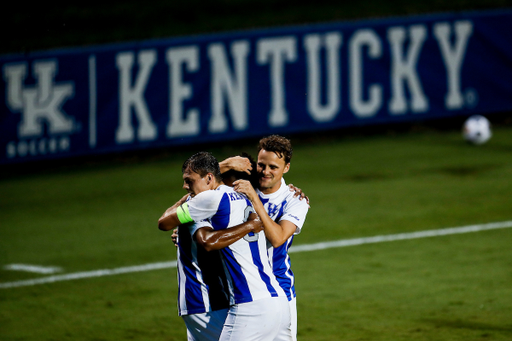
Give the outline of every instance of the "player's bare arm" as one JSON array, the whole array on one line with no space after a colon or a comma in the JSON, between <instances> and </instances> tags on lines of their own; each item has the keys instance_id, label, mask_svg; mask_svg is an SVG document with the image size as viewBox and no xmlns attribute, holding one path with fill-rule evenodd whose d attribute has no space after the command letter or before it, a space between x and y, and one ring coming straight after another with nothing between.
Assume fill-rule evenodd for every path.
<instances>
[{"instance_id":1,"label":"player's bare arm","mask_svg":"<svg viewBox=\"0 0 512 341\"><path fill-rule=\"evenodd\" d=\"M209 227L203 227L197 230L194 236L195 236L197 243L203 247L207 251L218 250L226 247L241 239L250 232L258 233L263 229L263 225L256 214L252 213L249 217L247 222L241 224L234 227L222 230L215 230Z\"/></svg>"},{"instance_id":2,"label":"player's bare arm","mask_svg":"<svg viewBox=\"0 0 512 341\"><path fill-rule=\"evenodd\" d=\"M224 173L230 170L232 170L249 174L251 173L252 167L250 160L248 158L240 156L233 156L235 157L231 157L224 160L219 163L221 173Z\"/></svg>"},{"instance_id":3,"label":"player's bare arm","mask_svg":"<svg viewBox=\"0 0 512 341\"><path fill-rule=\"evenodd\" d=\"M254 209L260 218L263 225L266 238L271 243L273 247L278 247L285 243L294 233L296 230L296 225L289 221L285 220L278 223L274 222L268 215L259 197L249 181L245 180L238 180L233 183L235 191L246 195L252 203Z\"/></svg>"},{"instance_id":4,"label":"player's bare arm","mask_svg":"<svg viewBox=\"0 0 512 341\"><path fill-rule=\"evenodd\" d=\"M179 222L177 211L182 204L185 203L189 195L188 193L172 206L168 208L160 218L158 222L158 228L163 231L168 231L172 230L181 224L180 220Z\"/></svg>"}]
</instances>

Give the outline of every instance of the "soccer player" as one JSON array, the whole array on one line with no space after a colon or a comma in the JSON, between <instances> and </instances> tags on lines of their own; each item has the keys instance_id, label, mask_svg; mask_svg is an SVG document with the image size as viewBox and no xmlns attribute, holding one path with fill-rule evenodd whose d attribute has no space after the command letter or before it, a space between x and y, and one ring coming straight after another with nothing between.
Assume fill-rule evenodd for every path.
<instances>
[{"instance_id":1,"label":"soccer player","mask_svg":"<svg viewBox=\"0 0 512 341\"><path fill-rule=\"evenodd\" d=\"M257 220L248 220L248 221L229 230L230 234L219 234L225 231L215 231L209 222L205 221L194 223L183 224L178 227L180 237L177 243L178 292L178 313L184 320L187 330L187 341L218 341L229 309L229 294L226 289L228 284L223 272L223 267L220 254L218 250L243 237L248 233L261 231L261 222ZM175 208L183 204L190 198L189 193L172 206Z\"/></svg>"},{"instance_id":2,"label":"soccer player","mask_svg":"<svg viewBox=\"0 0 512 341\"><path fill-rule=\"evenodd\" d=\"M301 200L286 185L283 175L289 171L293 149L289 140L281 136L271 135L260 140L258 149L257 168L259 179L259 185L256 192L249 181L240 180L233 182L235 191L247 195L263 224L265 236L274 248L269 249L273 271L280 285L286 293L289 301L292 320L292 333L295 341L297 332L297 319L295 281L291 266L288 250L292 244L294 236L300 233L309 208L307 201Z\"/></svg>"},{"instance_id":3,"label":"soccer player","mask_svg":"<svg viewBox=\"0 0 512 341\"><path fill-rule=\"evenodd\" d=\"M267 252L265 235L261 232L249 234L230 245L220 250L226 276L230 302L230 308L219 340L291 340L290 315L286 295L273 274ZM218 162L211 154L203 152L192 156L183 166L184 187L195 196L186 202L175 205L167 210L159 221L159 229L170 231L177 226L194 221L198 223L207 219L216 231L230 229L246 220L248 215L253 211L246 197L233 191L231 187L222 184ZM201 244L200 238L195 239Z\"/></svg>"}]
</instances>

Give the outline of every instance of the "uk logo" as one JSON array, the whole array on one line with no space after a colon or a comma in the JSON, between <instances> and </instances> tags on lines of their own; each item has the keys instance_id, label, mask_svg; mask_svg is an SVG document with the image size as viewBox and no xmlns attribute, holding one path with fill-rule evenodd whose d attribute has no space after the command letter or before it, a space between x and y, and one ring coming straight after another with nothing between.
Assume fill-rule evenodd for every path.
<instances>
[{"instance_id":1,"label":"uk logo","mask_svg":"<svg viewBox=\"0 0 512 341\"><path fill-rule=\"evenodd\" d=\"M69 135L74 132L76 124L62 109L64 103L74 95L74 82L67 82L55 83L55 77L58 71L58 65L56 60L33 61L32 68L32 75L35 81L35 85L25 85L28 74L28 67L26 63L16 63L3 65L3 77L6 82L6 103L9 110L13 113L20 114L21 118L17 131L18 141L10 141L6 147L7 157L12 158L18 156L37 155L49 153L55 153L69 150ZM46 135L44 127L46 127Z\"/></svg>"},{"instance_id":2,"label":"uk logo","mask_svg":"<svg viewBox=\"0 0 512 341\"><path fill-rule=\"evenodd\" d=\"M276 221L280 219L283 214L284 208L287 202L286 200L277 205L270 202L269 203L269 199L264 199L260 197L260 199L265 207L266 204L267 208L267 212L270 217Z\"/></svg>"}]
</instances>

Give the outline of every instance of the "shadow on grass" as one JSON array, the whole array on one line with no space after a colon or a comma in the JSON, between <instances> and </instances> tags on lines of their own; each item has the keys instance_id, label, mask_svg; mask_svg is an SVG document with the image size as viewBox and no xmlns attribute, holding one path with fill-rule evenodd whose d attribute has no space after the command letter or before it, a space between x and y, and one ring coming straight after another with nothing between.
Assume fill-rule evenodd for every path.
<instances>
[{"instance_id":1,"label":"shadow on grass","mask_svg":"<svg viewBox=\"0 0 512 341\"><path fill-rule=\"evenodd\" d=\"M389 179L394 177L392 176L387 174L379 173L359 173L361 174L356 174L343 176L340 178L342 181L355 182L363 182L376 181Z\"/></svg>"},{"instance_id":2,"label":"shadow on grass","mask_svg":"<svg viewBox=\"0 0 512 341\"><path fill-rule=\"evenodd\" d=\"M501 325L479 322L459 320L435 319L423 319L423 321L432 324L437 327L442 328L447 328L464 329L484 331L493 331L510 332L512 335L512 324L506 325Z\"/></svg>"},{"instance_id":3,"label":"shadow on grass","mask_svg":"<svg viewBox=\"0 0 512 341\"><path fill-rule=\"evenodd\" d=\"M451 166L436 168L428 168L411 172L397 173L394 174L381 172L362 173L340 176L339 180L343 182L357 182L355 183L389 180L398 178L422 175L427 174L438 173L454 177L473 177L478 176L503 166L499 164L483 164L481 165Z\"/></svg>"},{"instance_id":4,"label":"shadow on grass","mask_svg":"<svg viewBox=\"0 0 512 341\"><path fill-rule=\"evenodd\" d=\"M496 169L501 165L487 164L482 165L462 166L452 166L435 169L432 170L434 171L452 176L460 177L469 176L474 176Z\"/></svg>"}]
</instances>

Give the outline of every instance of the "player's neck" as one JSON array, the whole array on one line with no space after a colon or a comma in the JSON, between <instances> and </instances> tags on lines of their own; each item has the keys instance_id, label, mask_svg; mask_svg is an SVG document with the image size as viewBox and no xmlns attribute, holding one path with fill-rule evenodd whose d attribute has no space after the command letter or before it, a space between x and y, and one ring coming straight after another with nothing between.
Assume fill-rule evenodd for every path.
<instances>
[{"instance_id":1,"label":"player's neck","mask_svg":"<svg viewBox=\"0 0 512 341\"><path fill-rule=\"evenodd\" d=\"M221 182L214 181L212 185L211 190L215 190L220 186L225 184L221 181Z\"/></svg>"},{"instance_id":2,"label":"player's neck","mask_svg":"<svg viewBox=\"0 0 512 341\"><path fill-rule=\"evenodd\" d=\"M275 185L273 187L267 188L259 188L260 192L266 195L274 193L278 191L281 187L283 183L283 178L281 178L279 182Z\"/></svg>"}]
</instances>

